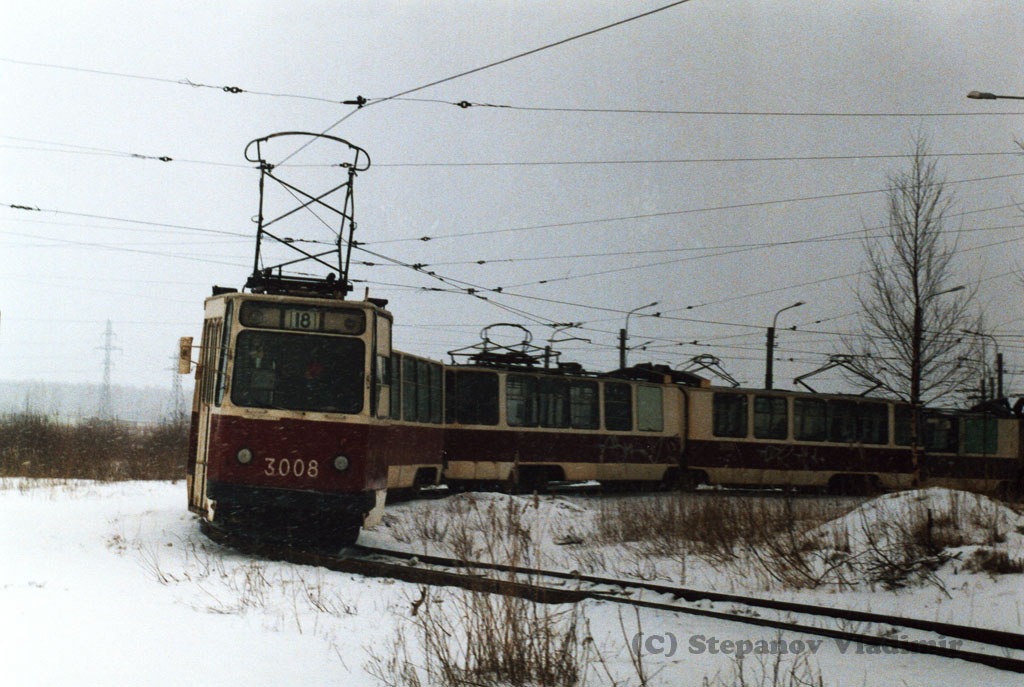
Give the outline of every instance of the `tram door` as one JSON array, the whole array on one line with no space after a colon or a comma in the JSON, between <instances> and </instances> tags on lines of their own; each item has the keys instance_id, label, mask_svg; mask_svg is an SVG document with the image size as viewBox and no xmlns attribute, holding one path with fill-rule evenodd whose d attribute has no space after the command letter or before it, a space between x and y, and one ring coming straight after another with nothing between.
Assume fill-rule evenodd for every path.
<instances>
[{"instance_id":1,"label":"tram door","mask_svg":"<svg viewBox=\"0 0 1024 687\"><path fill-rule=\"evenodd\" d=\"M209 318L205 320L199 360L196 373L196 411L193 421L197 423L195 457L190 476L189 495L189 506L192 511L208 515L209 504L206 499L207 465L211 419L214 407L219 404L224 392L226 379L225 372L230 332L230 302L227 317Z\"/></svg>"}]
</instances>

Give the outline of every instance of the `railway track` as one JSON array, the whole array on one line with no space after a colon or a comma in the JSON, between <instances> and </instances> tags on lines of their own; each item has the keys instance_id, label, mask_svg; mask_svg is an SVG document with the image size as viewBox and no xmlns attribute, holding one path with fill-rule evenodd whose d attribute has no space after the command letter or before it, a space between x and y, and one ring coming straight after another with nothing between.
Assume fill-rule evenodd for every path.
<instances>
[{"instance_id":1,"label":"railway track","mask_svg":"<svg viewBox=\"0 0 1024 687\"><path fill-rule=\"evenodd\" d=\"M824 637L845 643L849 646L867 645L967 661L1011 672L1024 673L1024 659L1009 655L1014 651L1024 651L1024 634L897 616L671 586L492 563L476 562L355 545L346 549L345 555L330 555L293 549L279 544L241 540L230 537L204 524L203 531L216 542L262 557L372 577L384 577L422 585L455 587L479 592L508 595L543 603L577 603L588 599L729 621ZM795 621L796 615L830 624L863 623L886 629L884 634L871 634ZM974 645L969 649L950 646L949 637ZM731 610L718 610L695 604L731 604ZM768 611L787 615L772 617L760 614ZM906 633L921 633L911 641ZM661 598L643 598L645 594ZM500 577L485 573L502 573Z\"/></svg>"}]
</instances>

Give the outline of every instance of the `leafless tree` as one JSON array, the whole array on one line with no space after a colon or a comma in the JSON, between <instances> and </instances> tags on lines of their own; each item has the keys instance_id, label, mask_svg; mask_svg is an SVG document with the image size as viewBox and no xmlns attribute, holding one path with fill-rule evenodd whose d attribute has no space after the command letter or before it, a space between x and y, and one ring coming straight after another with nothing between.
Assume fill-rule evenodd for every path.
<instances>
[{"instance_id":1,"label":"leafless tree","mask_svg":"<svg viewBox=\"0 0 1024 687\"><path fill-rule=\"evenodd\" d=\"M978 338L963 331L980 331L981 323L971 304L977 287L966 284L965 276L955 265L957 242L950 238L948 215L953 202L933 159L928 157L927 139L917 136L906 170L890 174L887 201L888 225L884 232L866 235L863 242L868 266L867 277L856 293L863 312L859 334L843 341L848 351L857 351L853 364L859 373L875 378L887 392L914 405L933 403L963 389L977 370L969 361L977 355Z\"/></svg>"}]
</instances>

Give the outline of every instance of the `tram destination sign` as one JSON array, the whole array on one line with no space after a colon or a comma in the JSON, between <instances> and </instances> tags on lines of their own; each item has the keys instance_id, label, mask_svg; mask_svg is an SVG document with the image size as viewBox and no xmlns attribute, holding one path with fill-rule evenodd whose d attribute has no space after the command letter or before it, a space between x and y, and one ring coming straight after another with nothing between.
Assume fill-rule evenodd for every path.
<instances>
[{"instance_id":1,"label":"tram destination sign","mask_svg":"<svg viewBox=\"0 0 1024 687\"><path fill-rule=\"evenodd\" d=\"M240 313L240 318L242 326L251 327L352 335L361 335L365 330L365 312L354 308L329 308L248 301L243 303Z\"/></svg>"}]
</instances>

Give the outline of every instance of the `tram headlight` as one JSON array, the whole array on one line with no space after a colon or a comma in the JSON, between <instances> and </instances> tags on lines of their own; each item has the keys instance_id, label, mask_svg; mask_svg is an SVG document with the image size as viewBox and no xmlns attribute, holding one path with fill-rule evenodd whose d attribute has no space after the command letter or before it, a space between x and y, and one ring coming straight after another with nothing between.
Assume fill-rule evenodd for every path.
<instances>
[{"instance_id":1,"label":"tram headlight","mask_svg":"<svg viewBox=\"0 0 1024 687\"><path fill-rule=\"evenodd\" d=\"M250 464L253 459L253 453L250 449L246 448L242 448L236 453L236 458L240 464L246 465Z\"/></svg>"},{"instance_id":2,"label":"tram headlight","mask_svg":"<svg viewBox=\"0 0 1024 687\"><path fill-rule=\"evenodd\" d=\"M349 460L346 456L342 455L337 455L333 460L333 467L340 472L344 471L348 468L350 464Z\"/></svg>"}]
</instances>

